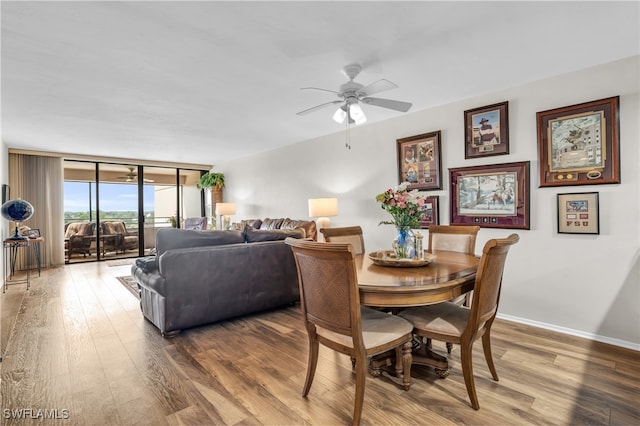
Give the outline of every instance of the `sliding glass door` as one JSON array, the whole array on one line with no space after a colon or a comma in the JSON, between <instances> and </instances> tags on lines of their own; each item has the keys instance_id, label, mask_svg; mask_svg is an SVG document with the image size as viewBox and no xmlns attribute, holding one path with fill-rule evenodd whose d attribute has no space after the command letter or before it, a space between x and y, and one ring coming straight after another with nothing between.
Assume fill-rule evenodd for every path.
<instances>
[{"instance_id":1,"label":"sliding glass door","mask_svg":"<svg viewBox=\"0 0 640 426\"><path fill-rule=\"evenodd\" d=\"M64 162L65 180L65 231L65 245L68 249L67 261L71 263L148 255L155 250L155 236L161 227L182 227L185 217L204 216L202 193L195 185L203 171L124 164L89 162L68 160ZM88 235L78 235L78 228Z\"/></svg>"}]
</instances>

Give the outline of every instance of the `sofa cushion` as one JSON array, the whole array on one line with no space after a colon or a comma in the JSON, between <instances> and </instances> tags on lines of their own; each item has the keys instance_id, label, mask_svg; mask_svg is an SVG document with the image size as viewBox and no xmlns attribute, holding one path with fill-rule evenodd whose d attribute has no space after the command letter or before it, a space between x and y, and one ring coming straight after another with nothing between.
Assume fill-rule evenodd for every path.
<instances>
[{"instance_id":1,"label":"sofa cushion","mask_svg":"<svg viewBox=\"0 0 640 426\"><path fill-rule=\"evenodd\" d=\"M241 222L236 222L232 224L232 229L237 230L244 231L244 230L246 226L250 226L254 228L255 229L259 229L262 223L262 219L247 219L243 220L239 221Z\"/></svg>"},{"instance_id":2,"label":"sofa cushion","mask_svg":"<svg viewBox=\"0 0 640 426\"><path fill-rule=\"evenodd\" d=\"M288 237L299 238L305 238L305 232L303 228L300 228L284 230L277 229L271 230L258 230L248 226L245 229L245 237L247 243L257 242L272 241L283 240Z\"/></svg>"},{"instance_id":3,"label":"sofa cushion","mask_svg":"<svg viewBox=\"0 0 640 426\"><path fill-rule=\"evenodd\" d=\"M259 229L264 230L273 230L280 229L281 226L285 219L283 218L279 218L275 219L265 218L262 222L259 228Z\"/></svg>"},{"instance_id":4,"label":"sofa cushion","mask_svg":"<svg viewBox=\"0 0 640 426\"><path fill-rule=\"evenodd\" d=\"M94 234L95 224L94 222L74 222L68 224L65 231L65 238L69 238L75 235L86 236L90 236Z\"/></svg>"},{"instance_id":5,"label":"sofa cushion","mask_svg":"<svg viewBox=\"0 0 640 426\"><path fill-rule=\"evenodd\" d=\"M115 221L106 221L101 223L103 235L125 235L127 234L125 226L123 222Z\"/></svg>"},{"instance_id":6,"label":"sofa cushion","mask_svg":"<svg viewBox=\"0 0 640 426\"><path fill-rule=\"evenodd\" d=\"M174 228L163 228L158 231L156 238L156 247L158 256L162 255L165 251L173 249L197 247L242 243L245 241L243 232L232 230L210 230L206 231L178 229Z\"/></svg>"}]
</instances>

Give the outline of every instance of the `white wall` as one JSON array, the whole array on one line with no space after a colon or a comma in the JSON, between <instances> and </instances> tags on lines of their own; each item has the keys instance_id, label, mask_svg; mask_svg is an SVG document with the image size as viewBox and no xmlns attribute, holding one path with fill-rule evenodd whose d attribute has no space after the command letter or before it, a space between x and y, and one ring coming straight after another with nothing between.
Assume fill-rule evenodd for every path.
<instances>
[{"instance_id":1,"label":"white wall","mask_svg":"<svg viewBox=\"0 0 640 426\"><path fill-rule=\"evenodd\" d=\"M521 237L520 243L511 250L505 272L500 311L501 316L640 350L640 268L638 264L640 249L640 149L639 67L640 57L636 57L430 109L402 115L384 122L351 129L351 150L345 148L345 133L341 132L280 149L215 166L226 176L225 201L237 203L237 213L233 220L270 217L308 218L307 198L334 196L339 198L339 216L332 218L332 226L362 225L367 251L389 248L395 232L390 226L377 226L378 222L390 218L375 201L375 195L397 184L396 139L437 130L442 130L443 172L444 190L430 192L440 196L440 223L449 224L448 168L531 160L531 230L515 230ZM621 184L546 188L539 188L537 148L536 112L609 97L620 95ZM470 109L509 100L510 155L464 160L463 111ZM556 230L556 194L563 192L596 191L600 193L600 235L578 235L558 234ZM514 230L483 228L479 233L477 251L491 238L506 236ZM305 120L292 114L292 120Z\"/></svg>"}]
</instances>

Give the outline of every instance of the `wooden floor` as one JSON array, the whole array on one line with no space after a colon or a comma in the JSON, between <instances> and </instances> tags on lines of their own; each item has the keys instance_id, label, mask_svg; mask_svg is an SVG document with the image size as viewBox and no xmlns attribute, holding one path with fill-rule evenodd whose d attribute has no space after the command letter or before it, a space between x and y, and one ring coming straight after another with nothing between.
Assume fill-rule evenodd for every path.
<instances>
[{"instance_id":1,"label":"wooden floor","mask_svg":"<svg viewBox=\"0 0 640 426\"><path fill-rule=\"evenodd\" d=\"M349 358L322 348L316 377L307 400L300 395L306 371L307 343L298 306L190 330L169 341L162 338L156 328L142 318L138 301L114 277L129 274L129 266L110 266L106 263L69 265L44 271L27 292L22 285L11 286L2 296L2 360L0 424L156 425L171 424L224 425L337 425L350 423L353 406L354 379ZM367 379L362 425L453 424L490 425L576 425L583 424L640 425L640 357L637 352L500 320L493 326L493 351L500 382L492 382L479 343L474 347L474 369L481 410L471 409L460 370L458 347L451 356L451 375L441 380L428 368L414 367L410 392L402 391L400 379L386 375ZM42 420L48 416L58 416L57 420Z\"/></svg>"}]
</instances>

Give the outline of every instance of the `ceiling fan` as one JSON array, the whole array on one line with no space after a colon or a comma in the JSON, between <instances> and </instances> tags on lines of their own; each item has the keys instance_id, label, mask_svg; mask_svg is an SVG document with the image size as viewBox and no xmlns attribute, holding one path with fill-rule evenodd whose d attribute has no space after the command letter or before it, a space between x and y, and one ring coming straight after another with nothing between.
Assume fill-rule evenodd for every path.
<instances>
[{"instance_id":1,"label":"ceiling fan","mask_svg":"<svg viewBox=\"0 0 640 426\"><path fill-rule=\"evenodd\" d=\"M407 102L371 97L371 95L399 87L387 79L381 79L365 86L354 81L357 75L361 72L362 68L359 64L351 64L343 67L342 72L350 81L341 85L338 91L313 87L305 87L301 90L319 90L331 92L337 94L339 99L318 105L314 107L298 112L297 115L304 115L331 105L341 104L336 111L333 116L334 121L341 123L348 119L347 123L357 125L366 122L366 117L359 103L381 107L403 112L407 112L411 108L412 104Z\"/></svg>"},{"instance_id":2,"label":"ceiling fan","mask_svg":"<svg viewBox=\"0 0 640 426\"><path fill-rule=\"evenodd\" d=\"M136 167L128 167L129 173L127 173L123 176L117 178L126 182L137 182L137 174L135 171ZM143 179L145 183L150 183L154 182L154 180L144 178L146 179Z\"/></svg>"}]
</instances>

